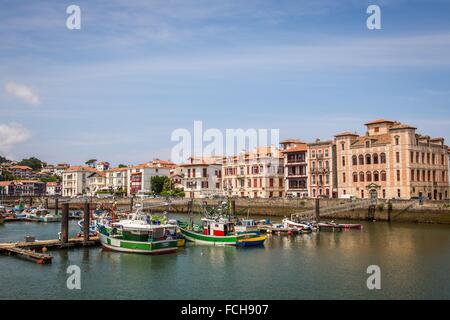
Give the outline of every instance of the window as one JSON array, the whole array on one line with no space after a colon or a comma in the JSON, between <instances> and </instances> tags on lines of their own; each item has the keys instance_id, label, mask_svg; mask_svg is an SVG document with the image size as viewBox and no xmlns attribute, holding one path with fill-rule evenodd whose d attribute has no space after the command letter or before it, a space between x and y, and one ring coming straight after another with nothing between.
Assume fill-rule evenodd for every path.
<instances>
[{"instance_id":1,"label":"window","mask_svg":"<svg viewBox=\"0 0 450 320\"><path fill-rule=\"evenodd\" d=\"M378 133L379 131L379 127L375 127L374 130L375 133Z\"/></svg>"},{"instance_id":2,"label":"window","mask_svg":"<svg viewBox=\"0 0 450 320\"><path fill-rule=\"evenodd\" d=\"M352 157L352 164L353 166L357 166L357 156L355 155L353 156Z\"/></svg>"},{"instance_id":3,"label":"window","mask_svg":"<svg viewBox=\"0 0 450 320\"><path fill-rule=\"evenodd\" d=\"M315 150L312 150L312 158L315 158L316 152L315 154Z\"/></svg>"},{"instance_id":4,"label":"window","mask_svg":"<svg viewBox=\"0 0 450 320\"><path fill-rule=\"evenodd\" d=\"M359 155L358 160L359 158L359 165L364 165L364 156L363 155Z\"/></svg>"},{"instance_id":5,"label":"window","mask_svg":"<svg viewBox=\"0 0 450 320\"><path fill-rule=\"evenodd\" d=\"M371 164L371 156L372 155L368 154L366 156L366 164Z\"/></svg>"},{"instance_id":6,"label":"window","mask_svg":"<svg viewBox=\"0 0 450 320\"><path fill-rule=\"evenodd\" d=\"M273 187L273 182L274 182L272 177L271 179L270 177L269 182L269 187Z\"/></svg>"},{"instance_id":7,"label":"window","mask_svg":"<svg viewBox=\"0 0 450 320\"><path fill-rule=\"evenodd\" d=\"M414 152L411 151L410 154L410 162L413 163L414 163Z\"/></svg>"},{"instance_id":8,"label":"window","mask_svg":"<svg viewBox=\"0 0 450 320\"><path fill-rule=\"evenodd\" d=\"M419 156L420 158L419 152L416 152L416 163L419 163L419 159L420 161Z\"/></svg>"},{"instance_id":9,"label":"window","mask_svg":"<svg viewBox=\"0 0 450 320\"><path fill-rule=\"evenodd\" d=\"M361 190L361 198L364 198L364 190Z\"/></svg>"},{"instance_id":10,"label":"window","mask_svg":"<svg viewBox=\"0 0 450 320\"><path fill-rule=\"evenodd\" d=\"M345 149L345 145L343 142L341 145L341 149L344 150Z\"/></svg>"},{"instance_id":11,"label":"window","mask_svg":"<svg viewBox=\"0 0 450 320\"><path fill-rule=\"evenodd\" d=\"M343 183L346 183L346 175L347 174L343 173Z\"/></svg>"},{"instance_id":12,"label":"window","mask_svg":"<svg viewBox=\"0 0 450 320\"><path fill-rule=\"evenodd\" d=\"M370 148L370 141L366 141L365 144L366 148Z\"/></svg>"},{"instance_id":13,"label":"window","mask_svg":"<svg viewBox=\"0 0 450 320\"><path fill-rule=\"evenodd\" d=\"M353 182L356 182L354 183L358 182L358 175L355 171L353 174Z\"/></svg>"},{"instance_id":14,"label":"window","mask_svg":"<svg viewBox=\"0 0 450 320\"><path fill-rule=\"evenodd\" d=\"M381 171L381 181L386 181L386 172L385 171Z\"/></svg>"},{"instance_id":15,"label":"window","mask_svg":"<svg viewBox=\"0 0 450 320\"><path fill-rule=\"evenodd\" d=\"M414 181L415 171L413 168L411 171L411 181Z\"/></svg>"},{"instance_id":16,"label":"window","mask_svg":"<svg viewBox=\"0 0 450 320\"><path fill-rule=\"evenodd\" d=\"M384 188L382 191L382 197L385 198L386 198L386 191Z\"/></svg>"},{"instance_id":17,"label":"window","mask_svg":"<svg viewBox=\"0 0 450 320\"><path fill-rule=\"evenodd\" d=\"M330 178L329 174L326 174L326 184L330 184Z\"/></svg>"},{"instance_id":18,"label":"window","mask_svg":"<svg viewBox=\"0 0 450 320\"><path fill-rule=\"evenodd\" d=\"M400 181L400 170L397 170L397 181Z\"/></svg>"},{"instance_id":19,"label":"window","mask_svg":"<svg viewBox=\"0 0 450 320\"><path fill-rule=\"evenodd\" d=\"M386 157L385 153L381 153L380 156L380 162L381 164L385 164L386 162Z\"/></svg>"},{"instance_id":20,"label":"window","mask_svg":"<svg viewBox=\"0 0 450 320\"><path fill-rule=\"evenodd\" d=\"M395 138L395 145L399 145L399 138L397 135Z\"/></svg>"},{"instance_id":21,"label":"window","mask_svg":"<svg viewBox=\"0 0 450 320\"><path fill-rule=\"evenodd\" d=\"M373 164L378 164L379 163L378 154L375 153L373 156Z\"/></svg>"},{"instance_id":22,"label":"window","mask_svg":"<svg viewBox=\"0 0 450 320\"><path fill-rule=\"evenodd\" d=\"M401 196L401 192L399 188L397 191L397 195L399 199Z\"/></svg>"},{"instance_id":23,"label":"window","mask_svg":"<svg viewBox=\"0 0 450 320\"><path fill-rule=\"evenodd\" d=\"M342 166L346 167L345 166L346 164L345 157L345 156L342 156Z\"/></svg>"},{"instance_id":24,"label":"window","mask_svg":"<svg viewBox=\"0 0 450 320\"><path fill-rule=\"evenodd\" d=\"M360 172L359 175L359 180L360 182L364 182L365 181L365 177L363 172Z\"/></svg>"},{"instance_id":25,"label":"window","mask_svg":"<svg viewBox=\"0 0 450 320\"><path fill-rule=\"evenodd\" d=\"M372 181L372 177L371 172L367 172L366 175L366 180L367 182L371 182Z\"/></svg>"},{"instance_id":26,"label":"window","mask_svg":"<svg viewBox=\"0 0 450 320\"><path fill-rule=\"evenodd\" d=\"M420 181L421 180L420 171L421 170L417 170L417 181Z\"/></svg>"},{"instance_id":27,"label":"window","mask_svg":"<svg viewBox=\"0 0 450 320\"><path fill-rule=\"evenodd\" d=\"M380 181L379 180L379 175L378 171L374 171L373 176L373 180L376 182Z\"/></svg>"},{"instance_id":28,"label":"window","mask_svg":"<svg viewBox=\"0 0 450 320\"><path fill-rule=\"evenodd\" d=\"M329 150L327 149L325 149L325 157L328 157L329 155Z\"/></svg>"},{"instance_id":29,"label":"window","mask_svg":"<svg viewBox=\"0 0 450 320\"><path fill-rule=\"evenodd\" d=\"M398 152L396 152L396 162L399 163L400 161L400 153Z\"/></svg>"}]
</instances>

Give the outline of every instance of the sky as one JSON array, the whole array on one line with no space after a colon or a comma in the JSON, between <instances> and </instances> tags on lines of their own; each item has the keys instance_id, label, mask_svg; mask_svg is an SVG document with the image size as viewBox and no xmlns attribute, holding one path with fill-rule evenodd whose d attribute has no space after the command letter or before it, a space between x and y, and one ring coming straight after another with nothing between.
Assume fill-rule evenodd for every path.
<instances>
[{"instance_id":1,"label":"sky","mask_svg":"<svg viewBox=\"0 0 450 320\"><path fill-rule=\"evenodd\" d=\"M400 121L416 126L419 133L450 138L450 2L445 0L341 0L273 0L219 0L152 0L64 1L0 0L2 7L0 11L0 154L17 160L34 156L51 163L80 164L91 158L117 163L136 164L156 158L169 159L176 142L170 140L172 132L180 127L193 131L194 121L201 120L204 128L280 129L280 138L298 138L307 142L317 139L331 139L335 133L348 130L364 134L364 123L381 118ZM367 7L373 3L381 8L381 30L369 30L366 25ZM81 8L81 30L68 30L66 8L73 3Z\"/></svg>"}]
</instances>

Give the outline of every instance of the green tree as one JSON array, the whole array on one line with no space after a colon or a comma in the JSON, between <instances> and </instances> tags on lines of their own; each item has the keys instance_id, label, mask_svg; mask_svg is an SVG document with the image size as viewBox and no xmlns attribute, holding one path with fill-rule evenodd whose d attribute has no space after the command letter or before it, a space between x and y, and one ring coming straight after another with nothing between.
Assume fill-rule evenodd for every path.
<instances>
[{"instance_id":1,"label":"green tree","mask_svg":"<svg viewBox=\"0 0 450 320\"><path fill-rule=\"evenodd\" d=\"M2 156L0 156L0 164L5 163L7 163L11 161L6 158Z\"/></svg>"},{"instance_id":2,"label":"green tree","mask_svg":"<svg viewBox=\"0 0 450 320\"><path fill-rule=\"evenodd\" d=\"M118 168L126 168L127 166L128 165L120 164L119 163Z\"/></svg>"},{"instance_id":3,"label":"green tree","mask_svg":"<svg viewBox=\"0 0 450 320\"><path fill-rule=\"evenodd\" d=\"M9 172L7 171L2 171L2 173L0 175L0 181L11 181L16 179L16 177Z\"/></svg>"},{"instance_id":4,"label":"green tree","mask_svg":"<svg viewBox=\"0 0 450 320\"><path fill-rule=\"evenodd\" d=\"M33 171L37 171L42 169L43 165L43 162L40 160L34 157L30 157L32 158L24 159L18 164L21 165L27 166L31 168L32 168Z\"/></svg>"},{"instance_id":5,"label":"green tree","mask_svg":"<svg viewBox=\"0 0 450 320\"><path fill-rule=\"evenodd\" d=\"M89 166L94 168L97 161L97 159L91 159L85 162L85 164Z\"/></svg>"},{"instance_id":6,"label":"green tree","mask_svg":"<svg viewBox=\"0 0 450 320\"><path fill-rule=\"evenodd\" d=\"M168 179L170 183L170 179L166 176L155 176L151 177L151 189L152 193L159 195L164 191L164 187L167 182Z\"/></svg>"},{"instance_id":7,"label":"green tree","mask_svg":"<svg viewBox=\"0 0 450 320\"><path fill-rule=\"evenodd\" d=\"M40 178L40 181L43 182L47 183L48 182L60 182L61 178L57 176L51 175L53 176L49 176Z\"/></svg>"}]
</instances>

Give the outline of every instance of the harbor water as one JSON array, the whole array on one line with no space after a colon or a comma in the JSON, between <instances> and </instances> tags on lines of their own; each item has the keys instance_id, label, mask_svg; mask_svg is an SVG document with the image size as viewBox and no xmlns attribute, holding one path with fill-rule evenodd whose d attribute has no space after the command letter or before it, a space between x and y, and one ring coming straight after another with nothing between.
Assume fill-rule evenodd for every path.
<instances>
[{"instance_id":1,"label":"harbor water","mask_svg":"<svg viewBox=\"0 0 450 320\"><path fill-rule=\"evenodd\" d=\"M450 282L448 274L450 267L450 226L405 223L367 222L362 230L351 230L340 232L318 232L293 236L269 235L263 247L254 248L217 247L189 244L174 254L155 256L109 252L99 247L49 251L54 258L51 265L39 265L16 257L0 256L0 299L450 299ZM0 242L23 240L24 235L32 235L39 239L56 239L60 227L59 223L42 224L27 222L13 222L0 225ZM81 290L68 290L66 283L69 275L65 272L71 264L81 267ZM366 268L371 265L378 265L381 270L381 290L369 290L366 283L369 276ZM79 231L75 221L70 221L71 237ZM185 215L169 215L170 218L187 220Z\"/></svg>"}]
</instances>

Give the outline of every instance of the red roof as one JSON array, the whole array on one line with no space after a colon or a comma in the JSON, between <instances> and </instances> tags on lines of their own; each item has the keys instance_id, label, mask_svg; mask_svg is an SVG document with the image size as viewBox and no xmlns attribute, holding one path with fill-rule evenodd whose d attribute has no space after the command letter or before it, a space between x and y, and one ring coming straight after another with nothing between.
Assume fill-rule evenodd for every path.
<instances>
[{"instance_id":1,"label":"red roof","mask_svg":"<svg viewBox=\"0 0 450 320\"><path fill-rule=\"evenodd\" d=\"M28 166L20 165L16 165L9 168L11 169L26 170L32 170L32 168Z\"/></svg>"},{"instance_id":2,"label":"red roof","mask_svg":"<svg viewBox=\"0 0 450 320\"><path fill-rule=\"evenodd\" d=\"M386 123L394 123L394 121L387 120L383 119L379 119L371 122L366 123L365 125L379 124Z\"/></svg>"}]
</instances>

